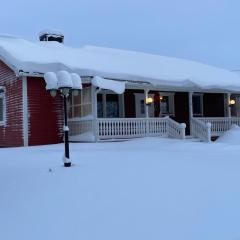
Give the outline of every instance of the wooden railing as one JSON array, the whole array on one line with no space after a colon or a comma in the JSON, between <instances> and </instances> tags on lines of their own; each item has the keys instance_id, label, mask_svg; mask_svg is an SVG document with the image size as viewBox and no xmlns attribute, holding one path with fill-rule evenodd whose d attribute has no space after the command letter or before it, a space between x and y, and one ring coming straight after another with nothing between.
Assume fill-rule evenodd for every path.
<instances>
[{"instance_id":1,"label":"wooden railing","mask_svg":"<svg viewBox=\"0 0 240 240\"><path fill-rule=\"evenodd\" d=\"M98 139L124 138L144 137L149 136L163 136L167 137L167 136L181 139L185 139L185 124L183 125L176 122L168 117L162 118L148 118L150 119L142 118L121 118L109 119L111 118L105 119L97 119L98 131Z\"/></svg>"},{"instance_id":2,"label":"wooden railing","mask_svg":"<svg viewBox=\"0 0 240 240\"><path fill-rule=\"evenodd\" d=\"M162 118L107 118L103 118L87 120L83 120L79 119L75 120L69 120L69 127L70 131L69 133L70 139L74 140L79 139L80 142L82 136L86 137L86 134L90 135L91 132L95 136L95 140L114 139L121 139L141 137L152 136L173 137L171 138L185 139L185 124L180 124L176 122L168 117Z\"/></svg>"},{"instance_id":3,"label":"wooden railing","mask_svg":"<svg viewBox=\"0 0 240 240\"><path fill-rule=\"evenodd\" d=\"M196 119L199 121L200 121L205 124L207 123L211 123L211 136L219 136L223 134L226 131L230 129L232 125L236 125L240 126L240 118L236 117L212 117L214 118L207 117L204 117L200 118L193 118Z\"/></svg>"},{"instance_id":4,"label":"wooden railing","mask_svg":"<svg viewBox=\"0 0 240 240\"><path fill-rule=\"evenodd\" d=\"M201 139L203 141L207 142L211 142L211 123L207 122L204 122L196 118L192 118L191 121L191 134L195 137Z\"/></svg>"},{"instance_id":5,"label":"wooden railing","mask_svg":"<svg viewBox=\"0 0 240 240\"><path fill-rule=\"evenodd\" d=\"M184 123L180 123L179 125L179 123L175 121L170 118L168 118L168 136L173 138L184 139L185 139L185 134L186 124Z\"/></svg>"}]
</instances>

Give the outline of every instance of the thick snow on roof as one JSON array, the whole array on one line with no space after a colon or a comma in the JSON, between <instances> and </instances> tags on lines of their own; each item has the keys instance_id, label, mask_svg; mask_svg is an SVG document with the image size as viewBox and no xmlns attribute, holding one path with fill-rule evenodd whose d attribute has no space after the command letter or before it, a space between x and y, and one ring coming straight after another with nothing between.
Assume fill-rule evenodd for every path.
<instances>
[{"instance_id":1,"label":"thick snow on roof","mask_svg":"<svg viewBox=\"0 0 240 240\"><path fill-rule=\"evenodd\" d=\"M233 72L192 61L150 54L113 49L89 46L85 46L80 48L72 48L56 42L32 42L17 38L6 36L0 36L0 58L17 71L21 71L32 73L37 72L44 73L50 71L56 72L60 70L65 70L78 73L81 76L93 76L97 75L102 77L115 79L137 81L144 81L149 82L154 85L170 87L178 87L198 89L220 89L236 91L240 91L240 76Z\"/></svg>"}]
</instances>

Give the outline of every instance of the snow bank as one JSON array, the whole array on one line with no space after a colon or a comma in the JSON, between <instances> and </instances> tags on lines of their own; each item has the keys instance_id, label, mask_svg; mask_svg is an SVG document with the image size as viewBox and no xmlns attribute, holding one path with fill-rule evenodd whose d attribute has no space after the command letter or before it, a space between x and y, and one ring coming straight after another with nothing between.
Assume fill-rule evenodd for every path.
<instances>
[{"instance_id":1,"label":"snow bank","mask_svg":"<svg viewBox=\"0 0 240 240\"><path fill-rule=\"evenodd\" d=\"M100 76L105 78L136 81L145 81L157 86L176 87L181 87L198 90L203 89L221 89L233 91L240 91L240 76L233 72L192 61L181 59L143 53L114 49L89 46L78 48L72 48L56 42L32 42L17 38L5 36L0 36L0 58L13 67L16 72L21 71L32 73L44 73L49 71L56 72L60 70L65 70L78 73L81 76Z\"/></svg>"},{"instance_id":2,"label":"snow bank","mask_svg":"<svg viewBox=\"0 0 240 240\"><path fill-rule=\"evenodd\" d=\"M233 125L230 130L227 131L221 136L217 139L217 142L222 143L239 144L240 144L240 127L236 125Z\"/></svg>"},{"instance_id":3,"label":"snow bank","mask_svg":"<svg viewBox=\"0 0 240 240\"><path fill-rule=\"evenodd\" d=\"M70 156L74 166L66 169L62 167L62 158L64 151L64 144L44 146L15 148L1 148L0 153L0 240L152 240L237 240L240 236L239 222L240 210L240 193L239 189L240 175L239 146L233 146L226 144L208 144L196 142L156 138L148 138L129 141L125 142L91 143L70 144Z\"/></svg>"},{"instance_id":4,"label":"snow bank","mask_svg":"<svg viewBox=\"0 0 240 240\"><path fill-rule=\"evenodd\" d=\"M102 89L106 89L111 90L118 94L122 94L125 90L125 82L122 82L110 80L106 79L96 76L92 79L92 84Z\"/></svg>"}]
</instances>

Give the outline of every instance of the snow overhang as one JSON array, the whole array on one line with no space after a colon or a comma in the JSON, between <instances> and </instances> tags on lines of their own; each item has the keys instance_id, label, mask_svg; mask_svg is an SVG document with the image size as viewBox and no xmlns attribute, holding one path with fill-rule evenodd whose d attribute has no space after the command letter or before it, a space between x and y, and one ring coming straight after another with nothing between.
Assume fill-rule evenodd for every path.
<instances>
[{"instance_id":1,"label":"snow overhang","mask_svg":"<svg viewBox=\"0 0 240 240\"><path fill-rule=\"evenodd\" d=\"M96 76L92 79L92 83L93 85L102 89L107 89L112 91L118 94L122 94L125 90L125 82L122 82L113 80L105 79L101 77L97 76Z\"/></svg>"}]
</instances>

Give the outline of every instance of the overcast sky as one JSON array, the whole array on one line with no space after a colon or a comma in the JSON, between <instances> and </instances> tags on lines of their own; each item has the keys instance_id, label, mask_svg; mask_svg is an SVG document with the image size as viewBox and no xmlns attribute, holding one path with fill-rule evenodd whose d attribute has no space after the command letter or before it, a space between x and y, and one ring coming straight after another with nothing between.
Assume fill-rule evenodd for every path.
<instances>
[{"instance_id":1,"label":"overcast sky","mask_svg":"<svg viewBox=\"0 0 240 240\"><path fill-rule=\"evenodd\" d=\"M230 69L240 69L240 0L37 0L20 0L8 1L2 1L1 7L0 22L0 33L19 36L31 40L37 40L39 31L48 28L60 29L65 35L65 44L73 46L90 45L95 45L141 51L196 60L213 65Z\"/></svg>"}]
</instances>

